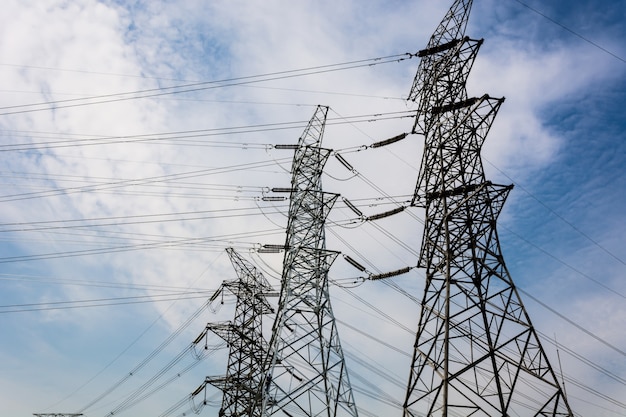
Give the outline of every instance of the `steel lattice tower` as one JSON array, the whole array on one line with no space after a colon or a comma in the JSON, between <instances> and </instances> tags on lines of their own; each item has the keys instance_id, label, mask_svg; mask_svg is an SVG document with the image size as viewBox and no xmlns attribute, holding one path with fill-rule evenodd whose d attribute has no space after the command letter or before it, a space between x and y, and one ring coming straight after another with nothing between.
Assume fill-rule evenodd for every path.
<instances>
[{"instance_id":1,"label":"steel lattice tower","mask_svg":"<svg viewBox=\"0 0 626 417\"><path fill-rule=\"evenodd\" d=\"M328 108L319 106L299 140L293 160L289 211L280 296L276 319L273 326L263 397L263 415L272 415L280 411L289 416L296 415L333 417L338 416L358 416L332 309L330 304L327 273L338 253L325 248L324 222L338 195L322 192L321 176L324 165L332 150L320 148Z\"/></svg>"},{"instance_id":2,"label":"steel lattice tower","mask_svg":"<svg viewBox=\"0 0 626 417\"><path fill-rule=\"evenodd\" d=\"M226 375L222 377L208 377L203 385L199 387L193 395L200 392L208 382L223 391L222 407L219 412L219 416L235 417L243 416L252 417L260 417L260 398L258 394L261 390L264 372L263 365L267 352L267 343L262 334L262 316L273 312L272 308L264 296L273 290L263 275L250 263L243 258L232 248L226 248L227 252L238 276L237 280L223 282L216 295L227 289L237 296L234 319L230 322L222 323L208 323L207 329L214 332L228 343L229 353Z\"/></svg>"},{"instance_id":3,"label":"steel lattice tower","mask_svg":"<svg viewBox=\"0 0 626 417\"><path fill-rule=\"evenodd\" d=\"M573 416L504 262L496 229L496 220L512 186L497 185L485 180L480 151L497 111L504 100L490 97L467 98L466 81L482 41L464 37L472 0L456 0L431 38L427 48L417 54L422 58L410 94L410 100L419 102L414 132L425 135L425 147L413 205L426 208L426 219L423 240L418 266L426 269L426 283L404 409L404 417L431 416Z\"/></svg>"},{"instance_id":4,"label":"steel lattice tower","mask_svg":"<svg viewBox=\"0 0 626 417\"><path fill-rule=\"evenodd\" d=\"M33 415L37 417L74 417L83 416L83 414L81 413L34 413Z\"/></svg>"}]
</instances>

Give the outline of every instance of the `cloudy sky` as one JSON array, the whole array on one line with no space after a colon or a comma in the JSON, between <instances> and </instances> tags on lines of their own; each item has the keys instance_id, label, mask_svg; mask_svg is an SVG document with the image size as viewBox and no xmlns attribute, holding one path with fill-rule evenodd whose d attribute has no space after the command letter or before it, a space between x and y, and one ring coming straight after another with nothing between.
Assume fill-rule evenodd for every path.
<instances>
[{"instance_id":1,"label":"cloudy sky","mask_svg":"<svg viewBox=\"0 0 626 417\"><path fill-rule=\"evenodd\" d=\"M181 415L191 407L184 399L209 376L224 373L226 353L216 336L209 337L202 362L185 351L209 321L229 320L234 299L227 295L211 309L200 309L222 281L236 278L224 249L233 247L261 268L272 285L278 286L280 254L257 254L260 244L283 244L288 201L266 201L273 187L288 187L292 152L273 148L275 144L294 144L318 104L331 106L323 144L352 165L352 172L332 156L327 164L323 187L356 204L365 216L387 211L411 200L421 159L422 137L415 135L389 147L373 149L366 146L410 130L412 105L405 102L419 61L408 54L423 48L452 1L439 0L248 1L185 1L5 0L0 18L0 202L0 414L15 417L45 412L81 412L87 415ZM626 191L626 121L626 1L476 0L467 34L484 40L468 86L470 96L506 96L482 154L489 180L515 185L500 219L499 231L506 262L553 364L563 377L570 402L577 415L620 416L626 415ZM357 402L365 414L400 415L415 329L424 282L421 269L385 282L360 280L361 273L339 257L331 270L333 304ZM421 239L423 212L415 208L379 222L360 222L341 198L329 217L327 246L359 261L373 274L415 265ZM220 393L209 387L203 416L218 416Z\"/></svg>"}]
</instances>

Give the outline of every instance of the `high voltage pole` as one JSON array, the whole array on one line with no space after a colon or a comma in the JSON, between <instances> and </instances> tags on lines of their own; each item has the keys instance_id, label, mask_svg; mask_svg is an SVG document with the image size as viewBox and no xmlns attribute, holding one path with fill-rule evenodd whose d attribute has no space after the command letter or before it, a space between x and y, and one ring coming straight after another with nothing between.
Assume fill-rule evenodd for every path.
<instances>
[{"instance_id":1,"label":"high voltage pole","mask_svg":"<svg viewBox=\"0 0 626 417\"><path fill-rule=\"evenodd\" d=\"M216 334L226 341L229 347L228 365L225 376L215 377L207 377L205 381L191 396L194 397L204 390L208 383L224 391L219 416L230 417L257 417L261 416L260 399L258 394L261 390L264 373L263 365L267 352L267 342L262 335L262 317L274 311L264 296L271 292L272 288L263 275L249 262L244 259L233 248L226 248L227 252L238 276L237 280L225 281L211 299L215 300L226 289L237 297L234 320L223 323L209 323L206 329ZM196 343L205 336L206 332L197 337Z\"/></svg>"},{"instance_id":2,"label":"high voltage pole","mask_svg":"<svg viewBox=\"0 0 626 417\"><path fill-rule=\"evenodd\" d=\"M266 417L282 411L287 416L297 415L333 417L358 416L330 301L327 272L338 253L326 249L324 226L325 220L339 195L322 192L321 177L323 166L332 151L321 146L328 108L319 106L298 142L293 160L287 233L281 281L281 291L277 313L273 327L265 370L262 413Z\"/></svg>"},{"instance_id":3,"label":"high voltage pole","mask_svg":"<svg viewBox=\"0 0 626 417\"><path fill-rule=\"evenodd\" d=\"M426 269L426 282L404 407L404 417L431 416L572 416L571 410L503 260L496 228L496 220L512 186L496 185L485 179L480 152L484 141L503 99L489 97L467 98L466 81L482 41L465 37L465 29L472 4L472 0L456 0L431 38L426 49L419 52L421 61L408 99L419 103L413 132L425 135L425 145L421 169L412 204L426 209L426 219L422 245L418 266Z\"/></svg>"}]
</instances>

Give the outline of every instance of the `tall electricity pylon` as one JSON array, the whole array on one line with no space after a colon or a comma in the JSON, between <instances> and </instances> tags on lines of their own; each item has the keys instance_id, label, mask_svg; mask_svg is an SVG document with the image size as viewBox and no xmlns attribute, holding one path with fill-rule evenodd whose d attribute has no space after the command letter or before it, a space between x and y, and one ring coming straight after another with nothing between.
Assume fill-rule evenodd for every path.
<instances>
[{"instance_id":1,"label":"tall electricity pylon","mask_svg":"<svg viewBox=\"0 0 626 417\"><path fill-rule=\"evenodd\" d=\"M293 160L290 200L280 296L276 319L273 326L263 391L263 416L270 416L280 411L289 416L295 415L332 417L339 416L358 416L333 313L330 302L327 273L338 253L325 248L324 222L338 195L322 192L321 176L324 165L331 151L320 147L328 108L319 106L299 140Z\"/></svg>"},{"instance_id":2,"label":"tall electricity pylon","mask_svg":"<svg viewBox=\"0 0 626 417\"><path fill-rule=\"evenodd\" d=\"M35 413L32 415L39 417L74 417L83 416L83 414L81 413Z\"/></svg>"},{"instance_id":3,"label":"tall electricity pylon","mask_svg":"<svg viewBox=\"0 0 626 417\"><path fill-rule=\"evenodd\" d=\"M427 48L417 54L422 58L409 96L410 100L419 102L414 132L425 135L425 148L413 204L426 209L425 229L418 266L426 269L426 283L404 408L404 417L431 416L572 416L571 410L503 260L496 228L496 220L512 186L497 185L485 180L480 151L497 111L504 100L490 97L467 98L466 81L482 41L465 37L465 30L472 0L456 0L431 38Z\"/></svg>"},{"instance_id":4,"label":"tall electricity pylon","mask_svg":"<svg viewBox=\"0 0 626 417\"><path fill-rule=\"evenodd\" d=\"M221 288L215 293L214 298L227 289L237 297L234 321L223 323L208 323L207 328L228 342L229 352L226 375L222 377L208 377L203 384L191 395L194 396L202 391L208 382L223 391L222 405L218 416L233 417L260 417L260 395L264 373L263 365L267 352L267 342L262 335L262 316L274 312L265 295L273 290L263 275L250 263L245 260L233 248L226 248L227 252L238 276L237 280L223 282Z\"/></svg>"}]
</instances>

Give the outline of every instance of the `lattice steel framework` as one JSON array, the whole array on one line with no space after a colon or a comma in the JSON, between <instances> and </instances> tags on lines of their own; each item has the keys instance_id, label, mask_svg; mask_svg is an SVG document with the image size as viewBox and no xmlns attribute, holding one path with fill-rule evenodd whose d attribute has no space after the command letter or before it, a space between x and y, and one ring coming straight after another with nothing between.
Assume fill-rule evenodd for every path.
<instances>
[{"instance_id":1,"label":"lattice steel framework","mask_svg":"<svg viewBox=\"0 0 626 417\"><path fill-rule=\"evenodd\" d=\"M466 81L482 41L465 37L465 31L472 0L456 0L431 38L427 48L419 52L421 60L409 98L419 102L414 132L425 135L425 149L412 205L426 208L426 219L423 240L418 266L426 269L426 283L404 408L404 417L431 416L572 416L569 406L503 260L496 229L496 220L512 186L497 185L485 180L480 151L497 111L504 100L490 97L467 98Z\"/></svg>"},{"instance_id":2,"label":"lattice steel framework","mask_svg":"<svg viewBox=\"0 0 626 417\"><path fill-rule=\"evenodd\" d=\"M227 253L238 276L237 280L223 282L221 288L216 294L226 289L233 293L237 298L235 309L235 315L233 321L224 323L209 323L206 328L215 333L227 342L229 349L228 363L226 375L222 377L208 377L205 382L215 386L223 391L222 405L218 416L235 417L243 416L252 417L259 417L261 413L259 392L261 391L263 377L265 373L263 369L264 361L267 354L267 341L263 338L262 329L262 315L273 313L273 309L266 299L265 294L272 291L271 286L262 274L250 263L243 258L233 248L226 248ZM200 386L196 393L204 387Z\"/></svg>"},{"instance_id":3,"label":"lattice steel framework","mask_svg":"<svg viewBox=\"0 0 626 417\"><path fill-rule=\"evenodd\" d=\"M268 416L282 411L285 415L326 416L358 416L329 297L328 282L328 270L338 253L325 248L324 222L338 196L323 192L321 185L322 169L331 151L320 147L323 135L328 108L319 106L299 140L293 161L289 211L279 306L273 327L265 382L263 409L264 415Z\"/></svg>"}]
</instances>

